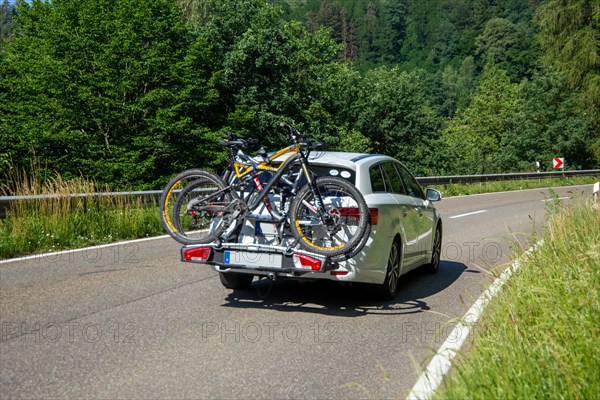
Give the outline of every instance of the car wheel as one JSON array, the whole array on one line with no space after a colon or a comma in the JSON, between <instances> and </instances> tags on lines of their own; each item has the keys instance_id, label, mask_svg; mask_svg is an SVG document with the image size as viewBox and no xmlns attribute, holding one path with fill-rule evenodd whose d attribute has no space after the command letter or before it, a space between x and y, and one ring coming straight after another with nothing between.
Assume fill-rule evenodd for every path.
<instances>
[{"instance_id":1,"label":"car wheel","mask_svg":"<svg viewBox=\"0 0 600 400\"><path fill-rule=\"evenodd\" d=\"M426 272L433 274L437 273L439 269L441 255L442 235L441 227L439 225L436 229L432 251L432 257L431 262L425 265L424 268Z\"/></svg>"},{"instance_id":2,"label":"car wheel","mask_svg":"<svg viewBox=\"0 0 600 400\"><path fill-rule=\"evenodd\" d=\"M392 244L388 258L386 276L382 285L377 286L377 297L383 300L391 300L395 298L398 292L400 273L400 264L401 254L399 241L394 240Z\"/></svg>"},{"instance_id":3,"label":"car wheel","mask_svg":"<svg viewBox=\"0 0 600 400\"><path fill-rule=\"evenodd\" d=\"M245 274L232 272L224 273L226 272L219 272L219 277L221 282L223 286L229 289L246 289L250 286L254 276L249 274Z\"/></svg>"}]
</instances>

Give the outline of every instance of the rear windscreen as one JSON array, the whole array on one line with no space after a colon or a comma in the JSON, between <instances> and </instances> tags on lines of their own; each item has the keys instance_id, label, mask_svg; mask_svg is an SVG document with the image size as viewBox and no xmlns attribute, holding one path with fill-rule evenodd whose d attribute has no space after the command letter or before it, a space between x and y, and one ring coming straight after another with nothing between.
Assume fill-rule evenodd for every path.
<instances>
[{"instance_id":1,"label":"rear windscreen","mask_svg":"<svg viewBox=\"0 0 600 400\"><path fill-rule=\"evenodd\" d=\"M309 169L318 177L328 177L326 176L342 178L355 186L355 171L350 169L336 166L330 166L310 164ZM271 173L263 173L261 180L264 184L274 175ZM299 183L298 187L302 187L306 184L306 180L303 176ZM299 164L297 164L291 168L295 171L299 171ZM281 164L275 162L271 165L276 166Z\"/></svg>"},{"instance_id":2,"label":"rear windscreen","mask_svg":"<svg viewBox=\"0 0 600 400\"><path fill-rule=\"evenodd\" d=\"M318 177L329 176L339 177L344 179L348 181L354 185L355 183L355 171L349 170L351 169L342 168L335 166L323 166L311 165L310 168Z\"/></svg>"}]
</instances>

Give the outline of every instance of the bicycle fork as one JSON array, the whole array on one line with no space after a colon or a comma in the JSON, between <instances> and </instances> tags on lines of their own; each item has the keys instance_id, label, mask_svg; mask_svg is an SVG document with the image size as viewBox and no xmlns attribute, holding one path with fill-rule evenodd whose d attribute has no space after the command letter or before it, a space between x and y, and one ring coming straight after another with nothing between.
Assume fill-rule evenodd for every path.
<instances>
[{"instance_id":1,"label":"bicycle fork","mask_svg":"<svg viewBox=\"0 0 600 400\"><path fill-rule=\"evenodd\" d=\"M327 216L325 212L324 204L320 193L313 177L306 165L306 160L303 159L301 165L307 180L307 183L309 186L314 199L315 204L314 206L304 200L303 204L312 211L319 216L319 217L324 223L327 219Z\"/></svg>"}]
</instances>

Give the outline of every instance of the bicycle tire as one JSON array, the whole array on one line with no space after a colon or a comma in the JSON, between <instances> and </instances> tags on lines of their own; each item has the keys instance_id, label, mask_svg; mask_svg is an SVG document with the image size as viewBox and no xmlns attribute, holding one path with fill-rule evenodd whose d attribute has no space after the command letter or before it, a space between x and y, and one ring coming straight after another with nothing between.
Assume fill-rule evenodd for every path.
<instances>
[{"instance_id":1,"label":"bicycle tire","mask_svg":"<svg viewBox=\"0 0 600 400\"><path fill-rule=\"evenodd\" d=\"M365 236L370 225L370 216L369 209L364 198L355 186L341 178L335 177L318 177L315 182L324 204L327 213L331 220L330 225L324 225L320 218L315 211L314 197L310 185L305 185L298 193L291 204L290 223L292 233L302 248L313 253L329 256L338 256L349 253L357 254L366 243Z\"/></svg>"},{"instance_id":2,"label":"bicycle tire","mask_svg":"<svg viewBox=\"0 0 600 400\"><path fill-rule=\"evenodd\" d=\"M220 194L226 187L221 178L210 172L198 169L185 170L173 178L165 187L161 196L159 204L161 222L167 233L178 242L186 245L195 244L204 244L216 241L226 227L223 223L225 215L204 211L195 211L186 209L192 200L200 200L214 196L210 201L220 203L225 206L233 200L231 193L225 191Z\"/></svg>"}]
</instances>

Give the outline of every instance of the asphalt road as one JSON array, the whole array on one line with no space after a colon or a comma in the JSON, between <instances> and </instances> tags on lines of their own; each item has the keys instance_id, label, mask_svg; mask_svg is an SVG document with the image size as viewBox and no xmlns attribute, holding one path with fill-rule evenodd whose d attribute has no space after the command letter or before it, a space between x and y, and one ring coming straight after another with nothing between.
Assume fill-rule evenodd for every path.
<instances>
[{"instance_id":1,"label":"asphalt road","mask_svg":"<svg viewBox=\"0 0 600 400\"><path fill-rule=\"evenodd\" d=\"M392 302L372 301L361 287L343 287L325 283L275 282L270 289L266 281L255 282L249 291L225 290L208 266L180 263L179 246L170 237L12 262L0 263L0 398L336 398L402 398L407 395L423 367L452 330L455 320L461 317L510 258L513 246L527 246L532 232L543 224L546 204L555 202L547 190L538 190L448 198L437 204L444 217L443 261L437 276L416 271L403 277L398 297ZM591 185L554 189L559 197L571 197L573 193L591 193Z\"/></svg>"}]
</instances>

